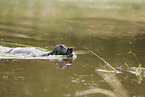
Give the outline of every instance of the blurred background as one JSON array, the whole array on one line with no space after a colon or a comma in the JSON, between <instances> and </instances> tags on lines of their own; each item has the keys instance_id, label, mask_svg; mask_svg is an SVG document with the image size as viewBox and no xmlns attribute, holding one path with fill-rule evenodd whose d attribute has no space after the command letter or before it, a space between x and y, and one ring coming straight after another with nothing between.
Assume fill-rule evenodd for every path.
<instances>
[{"instance_id":1,"label":"blurred background","mask_svg":"<svg viewBox=\"0 0 145 97\"><path fill-rule=\"evenodd\" d=\"M61 62L57 62L50 60L40 60L28 59L24 60L16 59L11 60L9 59L0 59L0 96L3 97L70 97L145 97L145 86L143 78L145 77L145 59L145 10L145 0L0 0L0 50L4 51L6 47L37 47L46 49L50 51L57 44L63 44L69 47L73 47L77 57L75 60L68 60L72 64L72 68L66 68L65 65L68 61L64 60ZM108 62L116 69L122 73L116 73L94 55L84 48L88 48L103 58ZM56 66L56 64L61 64L61 66Z\"/></svg>"}]
</instances>

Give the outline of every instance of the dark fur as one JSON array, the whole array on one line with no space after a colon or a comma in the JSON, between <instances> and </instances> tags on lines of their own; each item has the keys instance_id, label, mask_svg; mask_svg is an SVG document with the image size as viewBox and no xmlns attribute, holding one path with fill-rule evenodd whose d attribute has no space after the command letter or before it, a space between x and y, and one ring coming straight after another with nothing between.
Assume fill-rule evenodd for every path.
<instances>
[{"instance_id":1,"label":"dark fur","mask_svg":"<svg viewBox=\"0 0 145 97\"><path fill-rule=\"evenodd\" d=\"M41 55L43 56L56 55L65 55L72 56L73 48L71 47L66 47L65 45L59 44L60 45L56 45L52 51L46 54Z\"/></svg>"},{"instance_id":2,"label":"dark fur","mask_svg":"<svg viewBox=\"0 0 145 97\"><path fill-rule=\"evenodd\" d=\"M73 56L72 51L73 53L73 48L71 47L66 47L65 45L59 44L55 46L53 50L49 52L44 54L40 54L40 55L35 52L25 48L16 48L12 49L7 53L12 54L21 54L22 53L30 55L30 54L36 57L39 56L43 56L56 55L66 55L70 57L72 57Z\"/></svg>"}]
</instances>

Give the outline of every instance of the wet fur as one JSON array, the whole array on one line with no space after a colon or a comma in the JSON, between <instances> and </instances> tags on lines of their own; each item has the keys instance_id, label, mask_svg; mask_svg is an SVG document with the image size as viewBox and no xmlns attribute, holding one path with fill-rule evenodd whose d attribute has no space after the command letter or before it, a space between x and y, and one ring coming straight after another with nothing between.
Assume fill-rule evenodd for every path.
<instances>
[{"instance_id":1,"label":"wet fur","mask_svg":"<svg viewBox=\"0 0 145 97\"><path fill-rule=\"evenodd\" d=\"M66 55L72 57L73 56L72 51L73 53L73 48L71 47L66 47L65 45L61 44L57 45L56 45L53 50L47 53L43 54L38 54L38 53L26 48L19 48L21 47L12 49L7 53L12 54L22 54L23 53L24 54L31 55L35 57L39 56L39 57L43 56L41 57L45 56L54 55Z\"/></svg>"}]
</instances>

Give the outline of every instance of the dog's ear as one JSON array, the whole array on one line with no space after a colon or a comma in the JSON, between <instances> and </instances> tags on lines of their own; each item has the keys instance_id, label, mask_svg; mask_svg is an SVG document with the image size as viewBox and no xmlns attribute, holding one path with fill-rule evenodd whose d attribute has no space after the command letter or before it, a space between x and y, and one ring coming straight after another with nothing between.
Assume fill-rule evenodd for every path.
<instances>
[{"instance_id":1,"label":"dog's ear","mask_svg":"<svg viewBox=\"0 0 145 97\"><path fill-rule=\"evenodd\" d=\"M59 46L62 48L64 48L64 46L62 45Z\"/></svg>"}]
</instances>

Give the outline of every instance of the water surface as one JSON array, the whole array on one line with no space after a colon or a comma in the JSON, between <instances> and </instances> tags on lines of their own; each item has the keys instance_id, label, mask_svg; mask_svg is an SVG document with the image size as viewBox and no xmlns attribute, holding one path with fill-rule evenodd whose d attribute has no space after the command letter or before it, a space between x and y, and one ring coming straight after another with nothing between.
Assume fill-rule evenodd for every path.
<instances>
[{"instance_id":1,"label":"water surface","mask_svg":"<svg viewBox=\"0 0 145 97\"><path fill-rule=\"evenodd\" d=\"M136 71L140 63L142 67L144 67L145 48L145 34L144 36L145 31L144 26L145 26L145 22L135 21L131 21L115 19L105 18L70 18L44 20L32 18L18 18L10 17L12 18L1 17L0 24L0 40L1 46L10 48L15 47L37 47L49 50L50 52L56 44L63 44L69 47L74 47L74 51L77 55L77 58L70 63L73 64L69 67L63 68L63 64L67 64L67 61L60 61L59 66L57 62L51 60L37 59L0 59L0 96L5 97L69 97L73 97L77 96L86 97L109 97L107 96L116 97L145 97L144 89L145 91L144 76L144 68L141 72L141 74ZM102 61L94 55L84 48L86 47L91 50L107 61L109 63L116 69L121 72L116 74ZM135 73L129 72L131 71ZM135 58L134 53L136 56Z\"/></svg>"}]
</instances>

